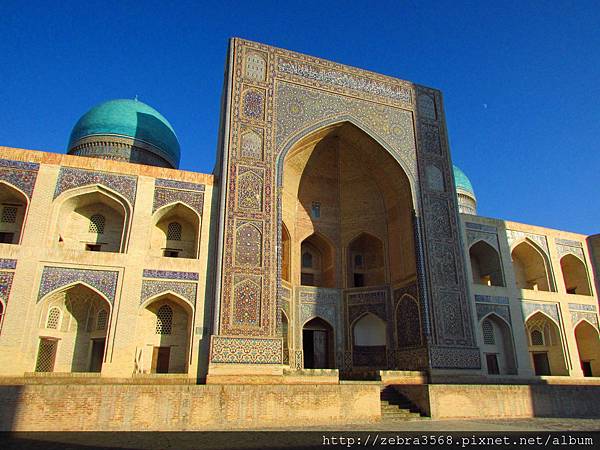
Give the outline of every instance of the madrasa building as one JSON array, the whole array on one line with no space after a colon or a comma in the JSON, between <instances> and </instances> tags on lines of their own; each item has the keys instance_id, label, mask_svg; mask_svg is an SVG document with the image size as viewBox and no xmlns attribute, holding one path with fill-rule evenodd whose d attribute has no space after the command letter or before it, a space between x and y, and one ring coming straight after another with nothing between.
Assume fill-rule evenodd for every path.
<instances>
[{"instance_id":1,"label":"madrasa building","mask_svg":"<svg viewBox=\"0 0 600 450\"><path fill-rule=\"evenodd\" d=\"M232 423L244 416L263 423L341 423L361 417L366 421L381 418L379 386L391 386L423 414L437 417L530 416L561 407L565 415L585 411L600 376L599 301L600 235L591 236L478 216L475 191L464 172L452 165L441 91L409 82L238 38L231 40L227 57L216 167L212 175L180 170L180 146L170 122L153 108L138 100L112 100L93 107L75 123L65 154L0 147L0 377L29 395L11 397L21 412L12 428L70 428L56 417L38 426L32 410L79 411L74 395L98 396L96 423L107 403L138 402L129 419L171 400L194 417L193 407L210 411L209 400L229 407ZM319 412L318 402L326 402L330 412ZM258 414L267 401L270 413ZM120 428L106 421L103 430ZM145 387L144 396L130 393Z\"/></svg>"}]
</instances>

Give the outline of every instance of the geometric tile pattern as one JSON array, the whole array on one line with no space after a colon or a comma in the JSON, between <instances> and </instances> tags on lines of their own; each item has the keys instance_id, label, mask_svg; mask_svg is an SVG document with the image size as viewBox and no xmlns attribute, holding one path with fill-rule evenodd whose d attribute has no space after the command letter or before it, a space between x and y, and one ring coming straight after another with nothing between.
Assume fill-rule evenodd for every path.
<instances>
[{"instance_id":1,"label":"geometric tile pattern","mask_svg":"<svg viewBox=\"0 0 600 450\"><path fill-rule=\"evenodd\" d=\"M186 299L195 307L196 301L197 283L177 281L159 280L143 280L140 299L140 304L153 297L171 291Z\"/></svg>"},{"instance_id":2,"label":"geometric tile pattern","mask_svg":"<svg viewBox=\"0 0 600 450\"><path fill-rule=\"evenodd\" d=\"M212 336L211 355L211 362L216 363L243 364L281 364L282 358L283 346L281 338L241 338L221 336Z\"/></svg>"},{"instance_id":3,"label":"geometric tile pattern","mask_svg":"<svg viewBox=\"0 0 600 450\"><path fill-rule=\"evenodd\" d=\"M0 259L0 269L7 269L12 270L16 269L17 261L16 259Z\"/></svg>"},{"instance_id":4,"label":"geometric tile pattern","mask_svg":"<svg viewBox=\"0 0 600 450\"><path fill-rule=\"evenodd\" d=\"M540 311L544 313L555 320L558 325L560 322L557 304L543 303L538 303L526 301L521 303L523 314L525 320L535 312Z\"/></svg>"},{"instance_id":5,"label":"geometric tile pattern","mask_svg":"<svg viewBox=\"0 0 600 450\"><path fill-rule=\"evenodd\" d=\"M198 281L199 274L195 272L188 272L174 271L147 269L143 269L143 278L153 278L172 279L177 280Z\"/></svg>"},{"instance_id":6,"label":"geometric tile pattern","mask_svg":"<svg viewBox=\"0 0 600 450\"><path fill-rule=\"evenodd\" d=\"M130 175L119 175L111 173L93 171L68 167L61 167L58 178L54 194L54 198L58 197L64 191L74 188L90 185L101 184L121 194L128 200L131 205L134 205L135 201L137 186L137 177Z\"/></svg>"},{"instance_id":7,"label":"geometric tile pattern","mask_svg":"<svg viewBox=\"0 0 600 450\"><path fill-rule=\"evenodd\" d=\"M201 217L204 199L204 192L205 186L200 184L163 179L156 179L153 204L153 213L162 207L173 203L180 202L188 206L198 213Z\"/></svg>"},{"instance_id":8,"label":"geometric tile pattern","mask_svg":"<svg viewBox=\"0 0 600 450\"><path fill-rule=\"evenodd\" d=\"M0 272L0 300L6 305L8 301L13 280L14 274L13 272Z\"/></svg>"},{"instance_id":9,"label":"geometric tile pattern","mask_svg":"<svg viewBox=\"0 0 600 450\"><path fill-rule=\"evenodd\" d=\"M25 193L30 199L33 192L39 168L39 164L33 163L0 159L0 180L4 181L15 186Z\"/></svg>"},{"instance_id":10,"label":"geometric tile pattern","mask_svg":"<svg viewBox=\"0 0 600 450\"><path fill-rule=\"evenodd\" d=\"M118 271L86 269L80 269L61 267L44 266L37 301L39 302L45 295L57 289L70 284L78 282L83 282L96 289L104 295L112 305L115 300L118 275Z\"/></svg>"}]
</instances>

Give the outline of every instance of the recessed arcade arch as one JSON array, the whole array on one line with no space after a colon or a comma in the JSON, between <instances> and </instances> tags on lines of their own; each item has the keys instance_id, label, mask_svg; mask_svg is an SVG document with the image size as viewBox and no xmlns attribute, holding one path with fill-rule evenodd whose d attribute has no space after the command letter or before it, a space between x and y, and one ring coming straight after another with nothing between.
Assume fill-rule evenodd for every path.
<instances>
[{"instance_id":1,"label":"recessed arcade arch","mask_svg":"<svg viewBox=\"0 0 600 450\"><path fill-rule=\"evenodd\" d=\"M335 359L334 350L334 338L333 327L326 321L319 317L315 317L303 324L302 333L302 338L304 367L310 369L318 369L333 368Z\"/></svg>"},{"instance_id":2,"label":"recessed arcade arch","mask_svg":"<svg viewBox=\"0 0 600 450\"><path fill-rule=\"evenodd\" d=\"M197 213L188 206L180 202L166 205L156 211L153 216L153 225L151 235L150 245L152 254L156 256L187 258L196 258L198 250L199 242L200 218Z\"/></svg>"},{"instance_id":3,"label":"recessed arcade arch","mask_svg":"<svg viewBox=\"0 0 600 450\"><path fill-rule=\"evenodd\" d=\"M66 249L111 252L125 252L131 211L129 203L119 195L110 190L98 185L94 185L70 190L60 195L55 201L55 206L53 214L54 231L51 236L56 245Z\"/></svg>"},{"instance_id":4,"label":"recessed arcade arch","mask_svg":"<svg viewBox=\"0 0 600 450\"><path fill-rule=\"evenodd\" d=\"M13 244L19 244L21 240L22 231L28 204L28 199L26 195L10 184L0 181L0 243Z\"/></svg>"},{"instance_id":5,"label":"recessed arcade arch","mask_svg":"<svg viewBox=\"0 0 600 450\"><path fill-rule=\"evenodd\" d=\"M562 339L560 330L557 324L548 316L541 311L537 311L528 317L525 323L527 337L532 366L536 375L540 376L549 375L568 375L568 371L564 355Z\"/></svg>"},{"instance_id":6,"label":"recessed arcade arch","mask_svg":"<svg viewBox=\"0 0 600 450\"><path fill-rule=\"evenodd\" d=\"M77 283L66 288L47 295L37 306L38 316L38 338L35 371L42 372L100 372L103 364L107 333L110 326L111 306L107 299L96 291L81 283Z\"/></svg>"},{"instance_id":7,"label":"recessed arcade arch","mask_svg":"<svg viewBox=\"0 0 600 450\"><path fill-rule=\"evenodd\" d=\"M516 368L511 329L510 325L503 319L495 313L491 313L482 318L480 324L483 338L482 345L482 352L483 352L488 374L492 375L509 374L516 374Z\"/></svg>"},{"instance_id":8,"label":"recessed arcade arch","mask_svg":"<svg viewBox=\"0 0 600 450\"><path fill-rule=\"evenodd\" d=\"M517 288L522 289L545 291L553 291L554 288L550 274L550 265L547 257L544 252L537 247L534 243L528 240L524 240L514 247L511 253L516 280Z\"/></svg>"},{"instance_id":9,"label":"recessed arcade arch","mask_svg":"<svg viewBox=\"0 0 600 450\"><path fill-rule=\"evenodd\" d=\"M581 320L576 326L574 331L579 355L580 362L583 374L586 377L600 377L600 337L597 328L586 320Z\"/></svg>"},{"instance_id":10,"label":"recessed arcade arch","mask_svg":"<svg viewBox=\"0 0 600 450\"><path fill-rule=\"evenodd\" d=\"M497 250L484 241L478 241L470 247L469 252L474 284L479 284L493 286L504 286L504 282L500 257Z\"/></svg>"},{"instance_id":11,"label":"recessed arcade arch","mask_svg":"<svg viewBox=\"0 0 600 450\"><path fill-rule=\"evenodd\" d=\"M352 240L348 246L347 261L348 274L347 287L358 287L382 285L386 282L384 246L382 241L371 234L364 232Z\"/></svg>"},{"instance_id":12,"label":"recessed arcade arch","mask_svg":"<svg viewBox=\"0 0 600 450\"><path fill-rule=\"evenodd\" d=\"M191 306L186 300L171 292L165 292L146 301L140 306L140 314L138 319L137 334L138 350L136 354L137 371L144 373L187 373L189 366L188 356L190 349L193 310Z\"/></svg>"},{"instance_id":13,"label":"recessed arcade arch","mask_svg":"<svg viewBox=\"0 0 600 450\"><path fill-rule=\"evenodd\" d=\"M568 294L591 295L590 285L585 264L576 256L572 254L567 254L561 258L560 263L566 290Z\"/></svg>"}]
</instances>

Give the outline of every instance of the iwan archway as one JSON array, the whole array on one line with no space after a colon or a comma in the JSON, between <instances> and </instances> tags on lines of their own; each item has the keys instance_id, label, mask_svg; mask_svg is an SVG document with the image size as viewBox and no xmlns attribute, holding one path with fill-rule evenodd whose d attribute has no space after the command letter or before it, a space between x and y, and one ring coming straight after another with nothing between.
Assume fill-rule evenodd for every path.
<instances>
[{"instance_id":1,"label":"iwan archway","mask_svg":"<svg viewBox=\"0 0 600 450\"><path fill-rule=\"evenodd\" d=\"M386 352L399 349L394 333L385 333L386 328L395 329L390 291L394 287L416 283L417 275L413 220L414 208L412 184L404 169L384 147L362 129L347 120L314 131L296 142L280 158L281 205L279 215L279 234L286 237L286 254L279 273L285 273L287 279L282 282L293 294L292 307L299 312L297 321L291 325L295 346L289 353L303 359L303 368L309 368L312 355L303 355L309 347L304 341L307 335L302 329L303 314L311 310L331 319L336 337L334 368L347 372L356 369L390 369ZM382 340L375 353L357 347L353 334L353 324L366 312L371 317L382 317ZM357 353L357 348L365 351Z\"/></svg>"}]
</instances>

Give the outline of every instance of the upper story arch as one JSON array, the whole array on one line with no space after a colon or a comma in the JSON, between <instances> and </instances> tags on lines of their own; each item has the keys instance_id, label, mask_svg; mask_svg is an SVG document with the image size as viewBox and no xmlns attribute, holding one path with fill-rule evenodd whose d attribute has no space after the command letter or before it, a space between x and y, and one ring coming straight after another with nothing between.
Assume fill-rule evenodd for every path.
<instances>
[{"instance_id":1,"label":"upper story arch","mask_svg":"<svg viewBox=\"0 0 600 450\"><path fill-rule=\"evenodd\" d=\"M70 189L63 192L54 200L50 225L49 237L51 245L73 250L80 250L125 253L127 248L131 217L133 208L129 201L118 193L100 184L96 184Z\"/></svg>"},{"instance_id":2,"label":"upper story arch","mask_svg":"<svg viewBox=\"0 0 600 450\"><path fill-rule=\"evenodd\" d=\"M512 246L511 254L517 288L524 289L554 292L555 288L552 275L551 267L547 254L535 243L527 238Z\"/></svg>"},{"instance_id":3,"label":"upper story arch","mask_svg":"<svg viewBox=\"0 0 600 450\"><path fill-rule=\"evenodd\" d=\"M0 180L0 243L11 244L19 244L21 241L26 217L29 204L29 200L26 194L17 187L3 180Z\"/></svg>"},{"instance_id":4,"label":"upper story arch","mask_svg":"<svg viewBox=\"0 0 600 450\"><path fill-rule=\"evenodd\" d=\"M592 295L589 279L585 264L581 259L572 253L568 253L560 259L560 265L566 291L569 294L587 295L588 296Z\"/></svg>"},{"instance_id":5,"label":"upper story arch","mask_svg":"<svg viewBox=\"0 0 600 450\"><path fill-rule=\"evenodd\" d=\"M482 240L478 240L469 247L469 255L473 278L473 283L478 284L492 286L505 286L501 260L499 253L496 249L486 242Z\"/></svg>"},{"instance_id":6,"label":"upper story arch","mask_svg":"<svg viewBox=\"0 0 600 450\"><path fill-rule=\"evenodd\" d=\"M151 251L154 256L159 256L196 259L198 256L200 241L200 236L201 218L197 212L184 203L178 201L163 206L155 211L152 218L152 222L153 226L151 232L150 245Z\"/></svg>"}]
</instances>

